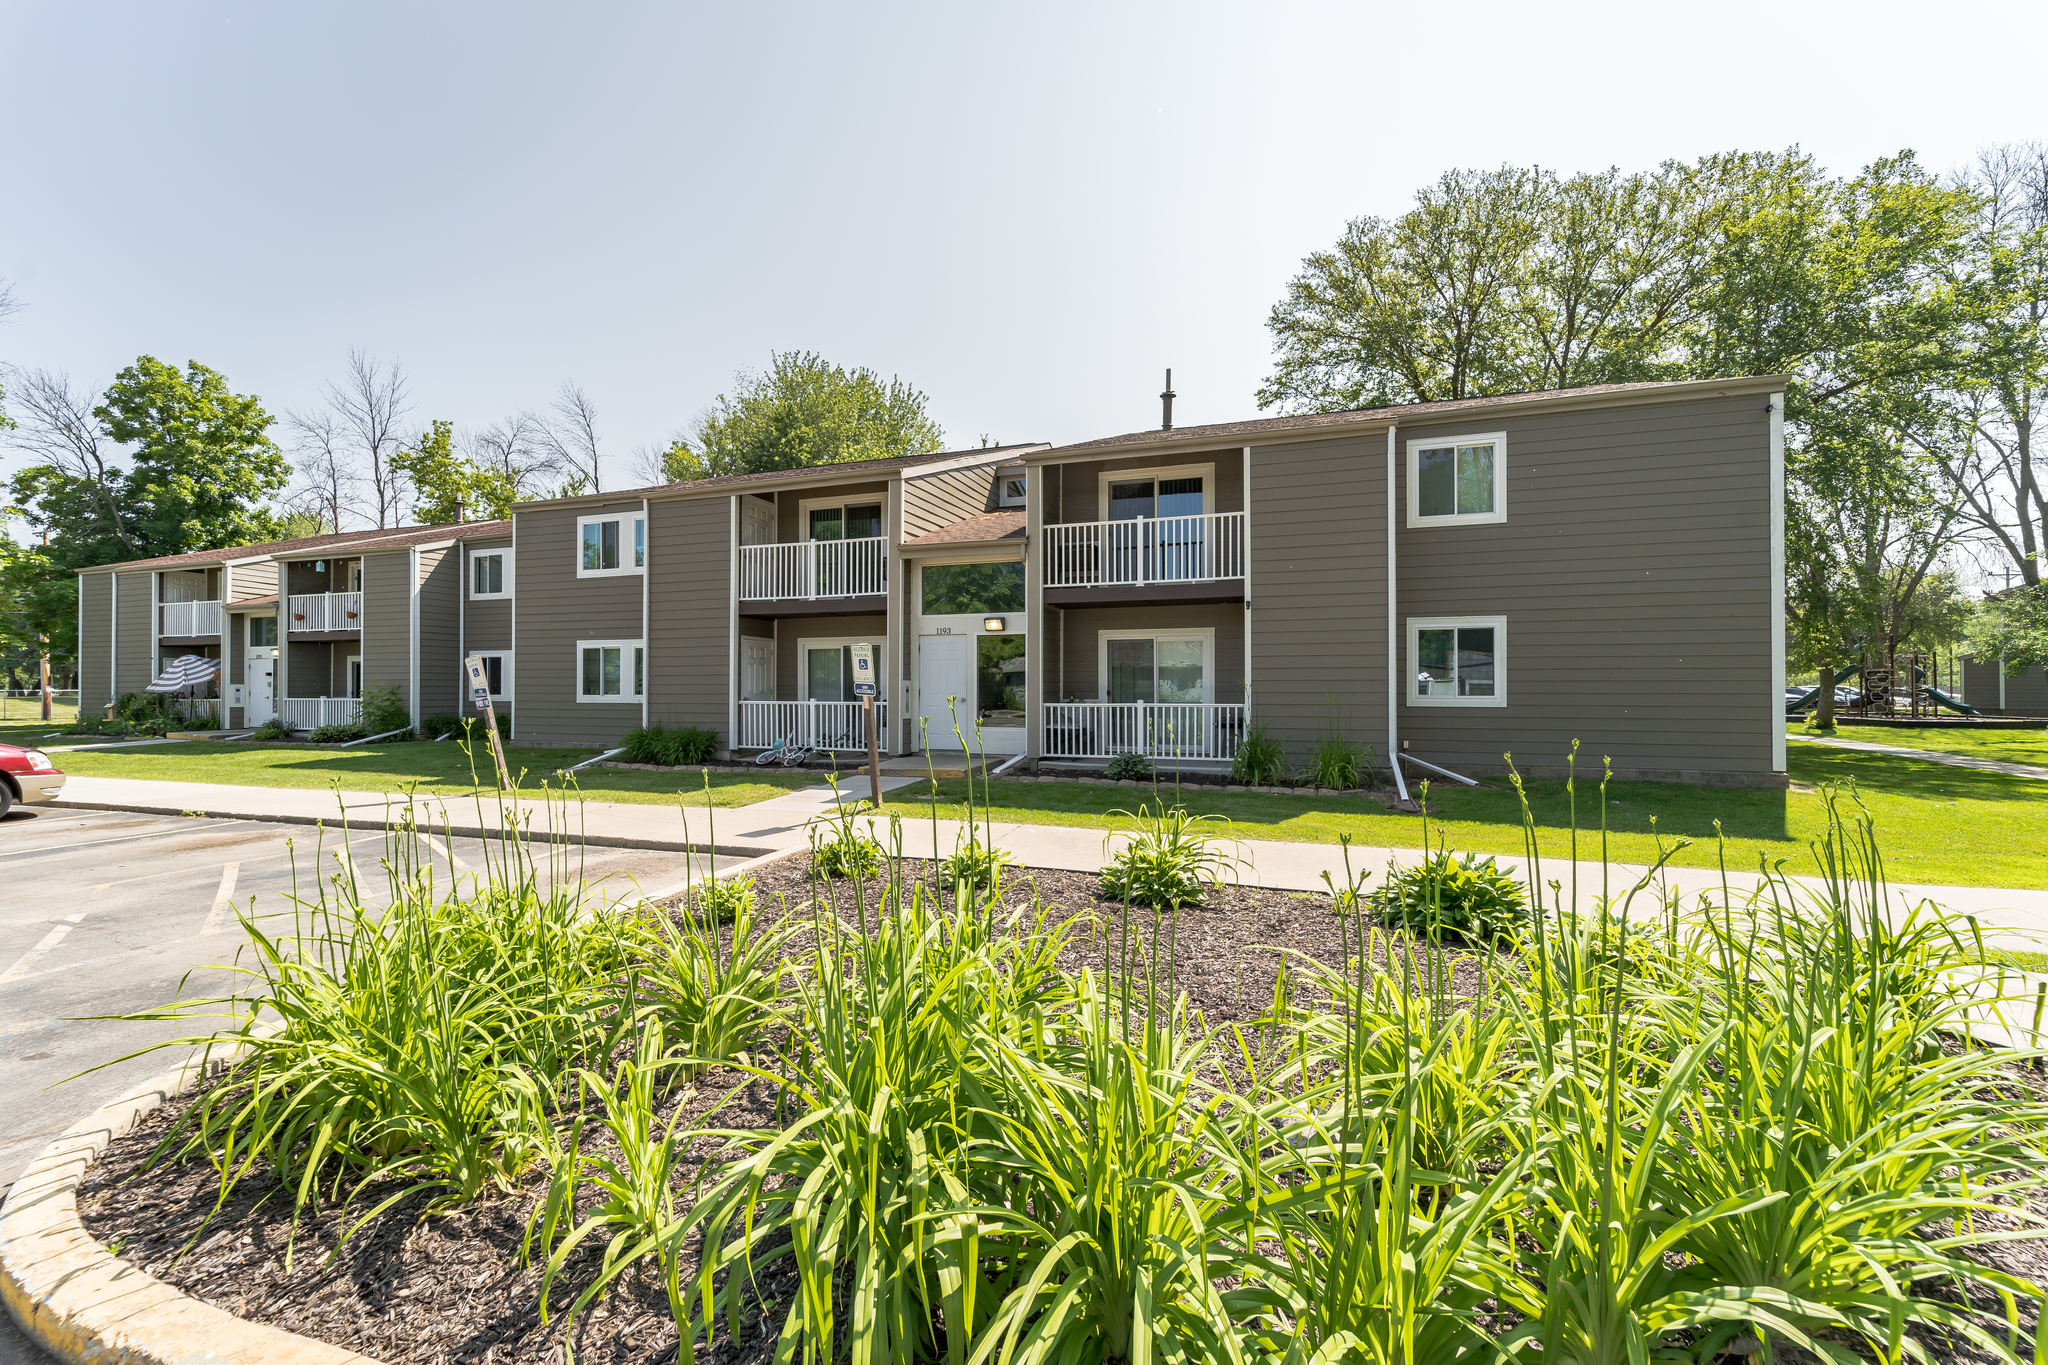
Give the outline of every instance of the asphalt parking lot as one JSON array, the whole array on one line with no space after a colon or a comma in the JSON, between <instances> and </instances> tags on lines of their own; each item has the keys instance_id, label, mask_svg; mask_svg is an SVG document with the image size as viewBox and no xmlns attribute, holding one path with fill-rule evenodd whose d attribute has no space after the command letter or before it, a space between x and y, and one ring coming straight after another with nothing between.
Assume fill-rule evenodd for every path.
<instances>
[{"instance_id":1,"label":"asphalt parking lot","mask_svg":"<svg viewBox=\"0 0 2048 1365\"><path fill-rule=\"evenodd\" d=\"M2 1192L38 1150L73 1121L177 1062L177 1053L159 1052L80 1073L162 1041L203 1031L209 1022L136 1022L95 1018L161 1008L176 999L220 993L234 981L230 965L244 936L236 913L289 914L292 895L311 897L320 880L352 869L366 901L384 901L387 836L382 830L349 832L244 820L21 807L0 822L0 1159ZM593 895L606 898L658 897L678 892L707 860L674 852L537 846L536 863L549 883L580 879ZM473 876L497 855L472 838L446 841L433 840L436 876ZM45 1361L14 1333L11 1321L0 1311L0 1365Z\"/></svg>"}]
</instances>

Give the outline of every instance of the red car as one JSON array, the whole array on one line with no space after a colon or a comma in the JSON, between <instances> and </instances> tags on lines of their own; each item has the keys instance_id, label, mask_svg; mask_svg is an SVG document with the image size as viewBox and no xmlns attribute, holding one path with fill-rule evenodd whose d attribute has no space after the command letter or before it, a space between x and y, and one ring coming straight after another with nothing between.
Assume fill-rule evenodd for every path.
<instances>
[{"instance_id":1,"label":"red car","mask_svg":"<svg viewBox=\"0 0 2048 1365\"><path fill-rule=\"evenodd\" d=\"M61 792L66 780L65 774L57 768L48 755L41 750L0 743L0 816L4 816L16 802L31 804L52 801Z\"/></svg>"}]
</instances>

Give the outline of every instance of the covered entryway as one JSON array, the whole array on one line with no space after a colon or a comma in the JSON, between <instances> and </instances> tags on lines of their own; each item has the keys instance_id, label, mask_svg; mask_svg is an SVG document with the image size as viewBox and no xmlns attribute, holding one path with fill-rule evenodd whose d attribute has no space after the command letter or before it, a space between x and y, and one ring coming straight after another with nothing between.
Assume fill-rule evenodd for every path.
<instances>
[{"instance_id":1,"label":"covered entryway","mask_svg":"<svg viewBox=\"0 0 2048 1365\"><path fill-rule=\"evenodd\" d=\"M1024 601L1024 564L1018 559L992 560L928 561L918 564L915 588L915 695L913 713L919 723L911 742L929 752L958 752L964 742L969 751L996 755L1022 754L1026 746L1024 690L1027 664Z\"/></svg>"}]
</instances>

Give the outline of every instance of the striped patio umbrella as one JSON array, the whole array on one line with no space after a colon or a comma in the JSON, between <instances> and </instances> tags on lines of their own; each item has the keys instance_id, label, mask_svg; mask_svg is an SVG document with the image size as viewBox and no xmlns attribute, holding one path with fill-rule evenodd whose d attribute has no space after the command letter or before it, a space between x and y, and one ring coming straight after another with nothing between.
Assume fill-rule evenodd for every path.
<instances>
[{"instance_id":1,"label":"striped patio umbrella","mask_svg":"<svg viewBox=\"0 0 2048 1365\"><path fill-rule=\"evenodd\" d=\"M172 693L202 686L212 681L219 668L219 661L196 655L184 655L171 662L160 676L150 683L146 690L152 693Z\"/></svg>"}]
</instances>

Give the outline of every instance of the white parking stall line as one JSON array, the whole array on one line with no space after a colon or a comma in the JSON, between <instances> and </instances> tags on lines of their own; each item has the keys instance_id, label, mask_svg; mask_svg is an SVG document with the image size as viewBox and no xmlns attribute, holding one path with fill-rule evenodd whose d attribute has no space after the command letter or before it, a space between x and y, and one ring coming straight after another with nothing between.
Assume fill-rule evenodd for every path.
<instances>
[{"instance_id":1,"label":"white parking stall line","mask_svg":"<svg viewBox=\"0 0 2048 1365\"><path fill-rule=\"evenodd\" d=\"M147 839L167 838L172 833L183 835L244 823L238 819L226 819L170 831L160 828L94 840L58 843L0 850L0 857L11 857L44 853L67 853L77 849Z\"/></svg>"},{"instance_id":2,"label":"white parking stall line","mask_svg":"<svg viewBox=\"0 0 2048 1365\"><path fill-rule=\"evenodd\" d=\"M221 932L234 905L234 892L240 864L234 860L223 864L220 884L201 932L209 935Z\"/></svg>"},{"instance_id":3,"label":"white parking stall line","mask_svg":"<svg viewBox=\"0 0 2048 1365\"><path fill-rule=\"evenodd\" d=\"M87 909L80 909L52 928L38 943L0 975L0 985L11 983L30 974L39 962L57 947L89 912Z\"/></svg>"}]
</instances>

